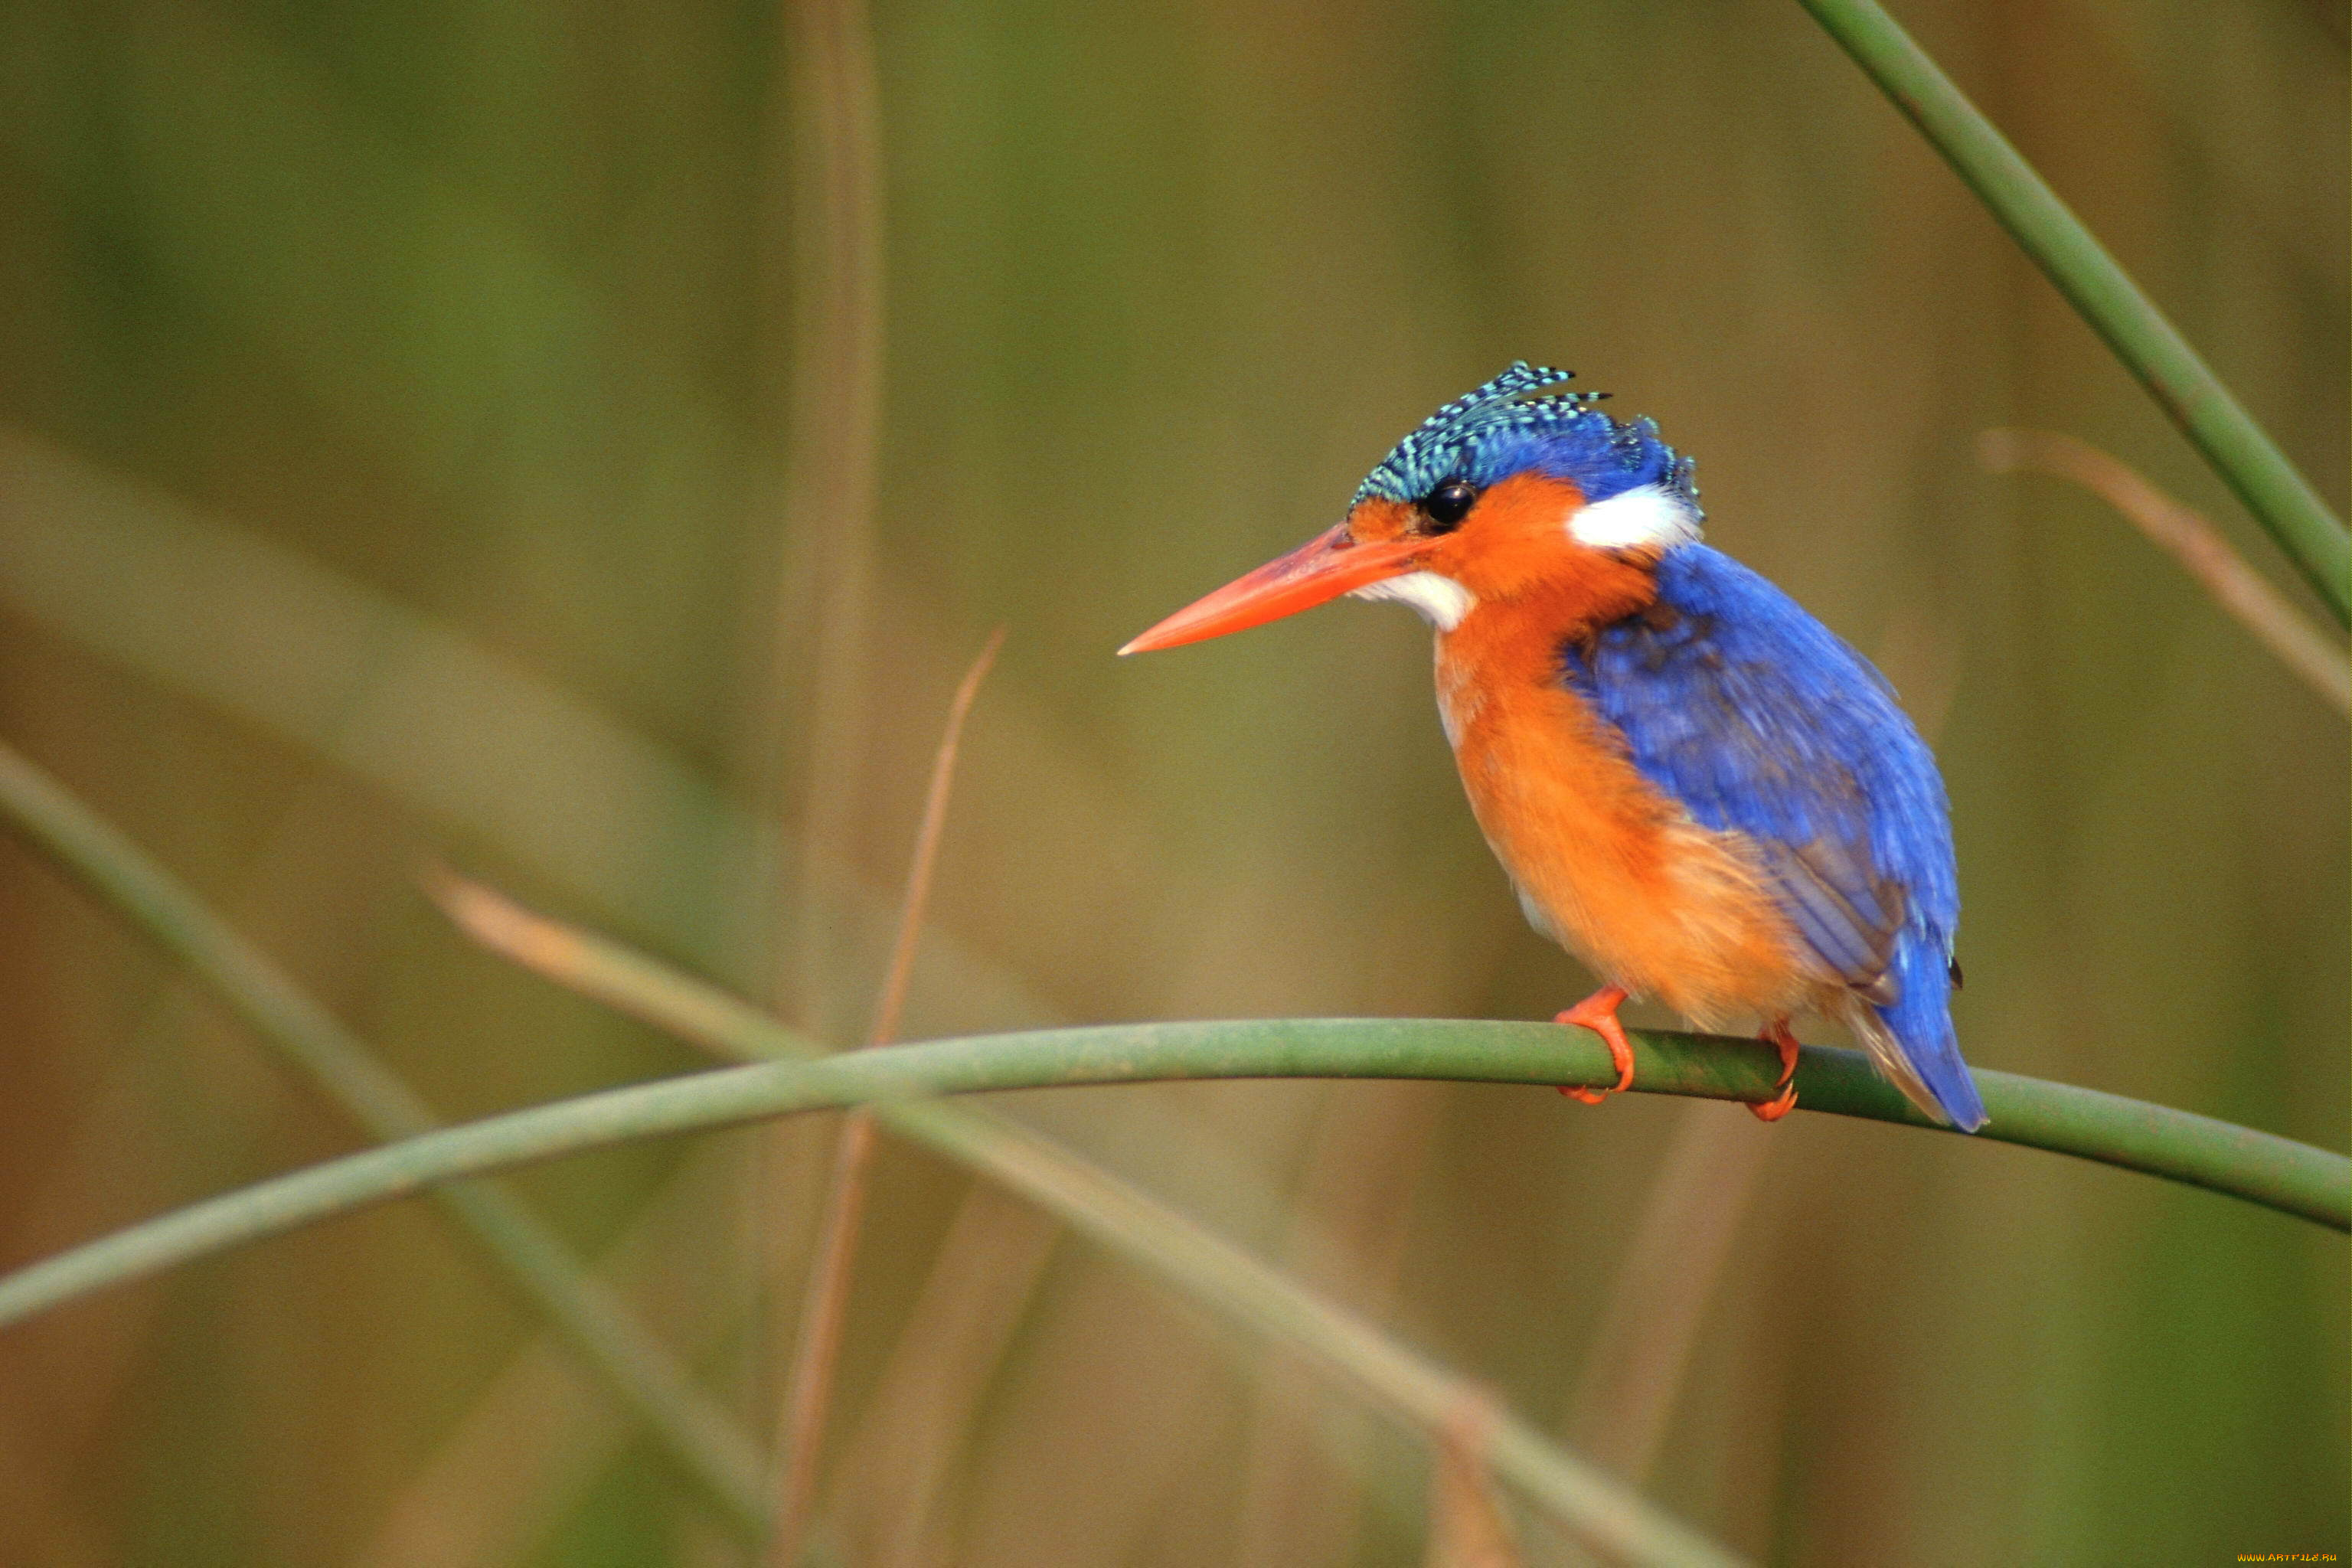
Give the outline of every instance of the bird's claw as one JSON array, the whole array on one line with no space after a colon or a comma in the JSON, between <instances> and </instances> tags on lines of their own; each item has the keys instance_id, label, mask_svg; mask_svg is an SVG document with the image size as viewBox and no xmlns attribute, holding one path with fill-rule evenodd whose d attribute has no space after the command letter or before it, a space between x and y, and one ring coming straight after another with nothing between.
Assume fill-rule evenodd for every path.
<instances>
[{"instance_id":1,"label":"bird's claw","mask_svg":"<svg viewBox=\"0 0 2352 1568\"><path fill-rule=\"evenodd\" d=\"M1578 1086L1559 1085L1560 1093L1588 1105L1600 1105L1610 1093L1629 1089L1634 1076L1634 1062L1630 1042L1615 1013L1629 994L1620 987L1608 986L1556 1016L1556 1024L1585 1027L1598 1034L1609 1049L1618 1078L1611 1089L1597 1089Z\"/></svg>"},{"instance_id":2,"label":"bird's claw","mask_svg":"<svg viewBox=\"0 0 2352 1568\"><path fill-rule=\"evenodd\" d=\"M1758 1120L1767 1122L1777 1121L1788 1114L1797 1104L1797 1091L1792 1080L1799 1059L1800 1047L1790 1031L1786 1020L1780 1020L1767 1027L1759 1037L1777 1047L1781 1060L1781 1072L1777 1083L1779 1092L1770 1100L1761 1102L1749 1102L1748 1108Z\"/></svg>"}]
</instances>

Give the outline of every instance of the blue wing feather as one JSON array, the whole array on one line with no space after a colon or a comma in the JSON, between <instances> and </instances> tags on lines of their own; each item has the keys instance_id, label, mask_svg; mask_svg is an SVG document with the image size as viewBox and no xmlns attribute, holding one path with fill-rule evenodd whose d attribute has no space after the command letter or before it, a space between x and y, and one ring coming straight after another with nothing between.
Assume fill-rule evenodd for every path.
<instances>
[{"instance_id":1,"label":"blue wing feather","mask_svg":"<svg viewBox=\"0 0 2352 1568\"><path fill-rule=\"evenodd\" d=\"M1709 828L1742 832L1759 847L1778 903L1826 973L1852 988L1896 1054L1954 1125L1973 1131L1986 1117L1949 1025L1948 968L1959 910L1946 795L1932 756L1876 670L1781 591L1733 559L1695 542L1671 550L1658 563L1658 607L1606 627L1563 653L1563 677L1624 735L1635 766Z\"/></svg>"}]
</instances>

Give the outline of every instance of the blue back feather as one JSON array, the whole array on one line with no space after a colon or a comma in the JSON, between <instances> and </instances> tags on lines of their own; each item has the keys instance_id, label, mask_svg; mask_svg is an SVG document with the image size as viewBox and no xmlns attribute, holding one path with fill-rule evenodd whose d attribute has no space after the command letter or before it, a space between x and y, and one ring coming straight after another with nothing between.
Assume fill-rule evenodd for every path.
<instances>
[{"instance_id":1,"label":"blue back feather","mask_svg":"<svg viewBox=\"0 0 2352 1568\"><path fill-rule=\"evenodd\" d=\"M1739 563L1696 542L1667 551L1656 566L1660 611L1618 622L1563 651L1563 678L1625 736L1635 767L1710 828L1740 831L1759 847L1779 902L1828 975L1848 984L1891 1035L1895 1047L1952 1122L1967 1131L1983 1123L1985 1112L1957 1047L1949 1019L1948 967L1959 909L1946 797L1933 757L1874 668L1782 592Z\"/></svg>"}]
</instances>

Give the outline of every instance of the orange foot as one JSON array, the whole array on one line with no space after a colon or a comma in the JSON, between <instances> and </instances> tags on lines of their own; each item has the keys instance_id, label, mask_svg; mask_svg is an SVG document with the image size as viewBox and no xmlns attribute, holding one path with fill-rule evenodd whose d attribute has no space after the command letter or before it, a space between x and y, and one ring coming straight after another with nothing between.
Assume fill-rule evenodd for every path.
<instances>
[{"instance_id":1,"label":"orange foot","mask_svg":"<svg viewBox=\"0 0 2352 1568\"><path fill-rule=\"evenodd\" d=\"M1619 1076L1612 1089L1598 1090L1574 1086L1559 1086L1561 1093L1587 1104L1599 1105L1610 1093L1629 1089L1634 1075L1634 1063L1630 1043L1617 1016L1617 1008L1628 998L1628 992L1618 986L1607 986L1556 1016L1556 1024L1583 1026L1596 1032L1607 1046Z\"/></svg>"},{"instance_id":2,"label":"orange foot","mask_svg":"<svg viewBox=\"0 0 2352 1568\"><path fill-rule=\"evenodd\" d=\"M1788 1019L1780 1019L1768 1026L1759 1037L1778 1048L1783 1067L1777 1086L1780 1091L1772 1100L1759 1103L1748 1103L1748 1109L1760 1121L1776 1121L1785 1116L1796 1104L1798 1095L1791 1080L1799 1060L1800 1047L1790 1031Z\"/></svg>"}]
</instances>

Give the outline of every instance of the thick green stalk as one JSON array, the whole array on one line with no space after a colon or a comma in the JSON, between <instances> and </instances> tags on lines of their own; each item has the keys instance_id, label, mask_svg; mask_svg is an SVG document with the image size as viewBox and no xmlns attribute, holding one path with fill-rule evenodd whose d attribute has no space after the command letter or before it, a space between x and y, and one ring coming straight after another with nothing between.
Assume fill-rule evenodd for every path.
<instances>
[{"instance_id":1,"label":"thick green stalk","mask_svg":"<svg viewBox=\"0 0 2352 1568\"><path fill-rule=\"evenodd\" d=\"M381 1142L415 1136L438 1125L428 1107L268 957L215 914L190 889L24 756L0 745L0 819L181 961L239 1017ZM467 1181L437 1189L435 1195L583 1360L747 1532L765 1528L766 1493L758 1455L725 1412L697 1388L682 1365L570 1256L561 1240L503 1186Z\"/></svg>"},{"instance_id":2,"label":"thick green stalk","mask_svg":"<svg viewBox=\"0 0 2352 1568\"><path fill-rule=\"evenodd\" d=\"M2352 625L2352 538L2318 493L2225 387L2192 347L2017 151L1875 0L1801 0L1803 5L1927 137L2158 403L2303 573L2340 623Z\"/></svg>"}]
</instances>

